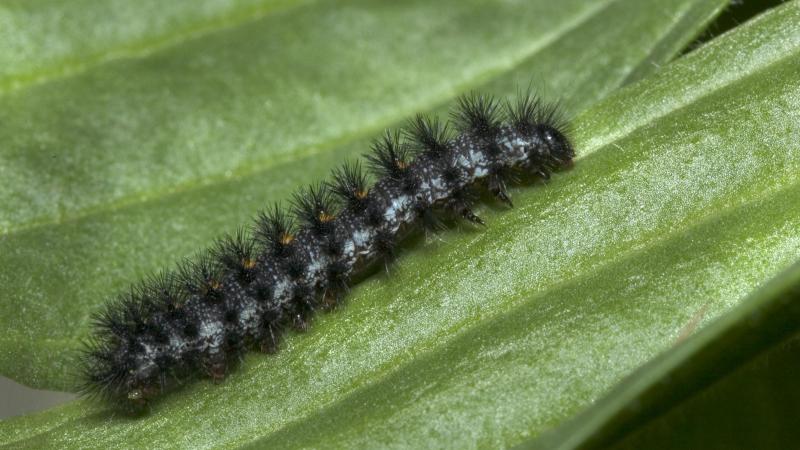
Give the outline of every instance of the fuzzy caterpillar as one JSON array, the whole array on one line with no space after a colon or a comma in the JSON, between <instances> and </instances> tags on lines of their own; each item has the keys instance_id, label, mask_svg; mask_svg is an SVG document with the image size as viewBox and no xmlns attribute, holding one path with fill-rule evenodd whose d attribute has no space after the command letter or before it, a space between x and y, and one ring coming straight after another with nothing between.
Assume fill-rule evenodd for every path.
<instances>
[{"instance_id":1,"label":"fuzzy caterpillar","mask_svg":"<svg viewBox=\"0 0 800 450\"><path fill-rule=\"evenodd\" d=\"M402 234L416 226L429 226L436 221L434 211L447 210L477 225L484 222L472 212L473 190L480 184L506 205L512 205L505 183L519 170L548 179L550 171L571 164L574 153L555 106L545 105L530 94L520 95L515 103L502 103L489 96L473 94L459 99L450 124L418 114L402 131L388 132L374 143L365 161L378 180L370 187L359 163L347 164L333 171L332 179L297 191L292 201L292 211L286 212L277 205L259 214L250 234L243 229L222 238L193 261L182 262L175 271L163 272L133 286L93 318L94 332L82 354L83 391L139 408L169 388L172 380L199 372L220 381L246 350L254 347L266 352L276 352L282 332L290 326L304 331L312 312L338 305L353 274L376 261L391 259Z\"/></svg>"}]
</instances>

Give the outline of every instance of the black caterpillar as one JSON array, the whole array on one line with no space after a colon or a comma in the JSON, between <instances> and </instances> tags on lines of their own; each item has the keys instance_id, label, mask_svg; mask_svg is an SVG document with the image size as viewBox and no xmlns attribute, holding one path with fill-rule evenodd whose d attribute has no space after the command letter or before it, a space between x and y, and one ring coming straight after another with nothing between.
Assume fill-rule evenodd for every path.
<instances>
[{"instance_id":1,"label":"black caterpillar","mask_svg":"<svg viewBox=\"0 0 800 450\"><path fill-rule=\"evenodd\" d=\"M403 131L388 132L374 143L366 162L378 180L370 187L359 163L345 165L333 172L332 180L300 190L293 198L291 215L277 205L260 214L250 234L243 229L223 238L193 261L183 262L176 271L162 273L133 286L94 318L94 334L82 354L83 393L99 395L140 407L182 378L198 371L220 381L248 347L275 353L282 333L289 326L304 331L312 312L338 305L354 273L373 263L392 259L398 240L413 226L436 227L436 211L449 211L473 223L484 224L472 211L473 191L480 181L498 200L512 206L505 184L521 171L548 179L551 170L571 164L574 153L556 107L543 104L531 94L521 95L515 103L501 103L489 96L474 94L460 98L452 116L455 130L433 118L418 114Z\"/></svg>"}]
</instances>

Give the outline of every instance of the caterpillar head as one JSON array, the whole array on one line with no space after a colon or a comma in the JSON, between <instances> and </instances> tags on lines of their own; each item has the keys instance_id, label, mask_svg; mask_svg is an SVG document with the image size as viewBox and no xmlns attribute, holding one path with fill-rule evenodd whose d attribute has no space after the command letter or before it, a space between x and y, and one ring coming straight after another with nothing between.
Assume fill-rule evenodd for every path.
<instances>
[{"instance_id":1,"label":"caterpillar head","mask_svg":"<svg viewBox=\"0 0 800 450\"><path fill-rule=\"evenodd\" d=\"M553 170L571 165L575 154L572 145L564 133L560 131L558 127L545 123L532 125L522 130L513 130L499 142L500 147L505 149L507 161L511 165L518 166L534 174L546 174Z\"/></svg>"},{"instance_id":2,"label":"caterpillar head","mask_svg":"<svg viewBox=\"0 0 800 450\"><path fill-rule=\"evenodd\" d=\"M531 155L542 160L545 164L554 168L569 165L572 161L575 155L573 147L567 137L555 127L547 124L542 124L537 127L537 133L540 139L541 144L535 149L536 155Z\"/></svg>"}]
</instances>

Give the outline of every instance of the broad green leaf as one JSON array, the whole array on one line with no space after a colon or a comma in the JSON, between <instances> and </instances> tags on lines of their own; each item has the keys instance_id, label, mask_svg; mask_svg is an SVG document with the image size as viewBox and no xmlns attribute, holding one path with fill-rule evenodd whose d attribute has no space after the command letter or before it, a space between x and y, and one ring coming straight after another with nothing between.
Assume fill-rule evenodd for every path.
<instances>
[{"instance_id":1,"label":"broad green leaf","mask_svg":"<svg viewBox=\"0 0 800 450\"><path fill-rule=\"evenodd\" d=\"M14 182L0 185L3 213L10 227L0 244L0 321L6 331L0 341L0 372L31 386L68 389L74 386L70 371L79 342L89 332L89 314L125 285L208 244L211 238L244 222L269 201L286 198L300 183L319 179L346 156L356 156L369 148L365 138L418 110L437 105L468 89L490 83L489 90L506 95L540 77L544 90L565 97L570 111L578 110L616 88L656 52L664 59L663 47L678 48L690 40L725 2L676 0L655 13L631 0L611 2L566 2L553 9L548 2L367 2L299 7L169 47L144 57L101 64L78 75L50 81L0 97L0 140L9 144L0 150L0 175ZM640 20L620 20L635 11Z\"/></svg>"},{"instance_id":2,"label":"broad green leaf","mask_svg":"<svg viewBox=\"0 0 800 450\"><path fill-rule=\"evenodd\" d=\"M791 448L796 442L800 432L796 426L797 413L800 409L800 389L796 377L800 364L799 332L800 328L800 262L752 295L727 314L684 342L650 362L623 381L602 400L564 425L529 444L533 448L563 449L572 448L620 448Z\"/></svg>"},{"instance_id":3,"label":"broad green leaf","mask_svg":"<svg viewBox=\"0 0 800 450\"><path fill-rule=\"evenodd\" d=\"M110 416L96 406L79 401L43 414L7 422L2 429L12 443L31 446L201 445L318 446L365 447L377 445L438 446L508 446L536 436L585 408L631 371L684 338L686 334L739 305L744 297L795 261L800 249L800 184L797 175L800 164L800 79L800 6L793 1L678 61L659 73L597 104L575 120L575 137L581 156L575 169L558 177L547 186L516 189L517 210L509 211L484 210L490 230L446 233L440 242L408 251L389 277L377 276L358 286L346 308L317 320L311 334L290 339L280 356L248 358L243 368L221 387L199 382L153 408L149 417L134 420ZM196 206L231 201L234 209L266 189L252 187L264 179L267 169L214 185L89 216L70 225L96 225L95 230L126 230L137 211L155 227L183 212L197 221ZM335 160L357 152L346 146L303 160L288 160L270 173L287 173L292 180L317 177ZM578 36L612 6L589 15L570 34ZM543 55L560 49L555 41L539 50ZM224 227L235 214L219 219ZM198 195L206 202L186 201Z\"/></svg>"}]
</instances>

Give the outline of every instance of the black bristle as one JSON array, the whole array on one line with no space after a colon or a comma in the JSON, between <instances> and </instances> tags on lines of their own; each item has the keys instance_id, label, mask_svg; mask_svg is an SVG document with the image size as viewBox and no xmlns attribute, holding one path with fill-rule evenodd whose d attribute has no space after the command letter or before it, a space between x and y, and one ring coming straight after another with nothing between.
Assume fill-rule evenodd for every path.
<instances>
[{"instance_id":1,"label":"black bristle","mask_svg":"<svg viewBox=\"0 0 800 450\"><path fill-rule=\"evenodd\" d=\"M157 279L158 275L154 275L141 281L130 288L130 293L126 300L127 304L125 308L125 312L127 320L136 320L140 329L145 329L149 319L161 309L161 305L157 302L157 296L152 295L153 291L150 280Z\"/></svg>"},{"instance_id":2,"label":"black bristle","mask_svg":"<svg viewBox=\"0 0 800 450\"><path fill-rule=\"evenodd\" d=\"M419 153L423 153L435 158L442 156L448 151L448 143L451 138L450 130L447 124L442 124L438 118L420 114L409 122L405 130L406 137L414 144L414 149Z\"/></svg>"},{"instance_id":3,"label":"black bristle","mask_svg":"<svg viewBox=\"0 0 800 450\"><path fill-rule=\"evenodd\" d=\"M256 300L261 303L268 302L273 294L273 290L272 285L269 280L262 276L256 278L254 282L250 287L252 294Z\"/></svg>"},{"instance_id":4,"label":"black bristle","mask_svg":"<svg viewBox=\"0 0 800 450\"><path fill-rule=\"evenodd\" d=\"M266 249L272 255L278 257L284 257L288 256L290 247L294 240L294 224L291 216L286 213L276 202L272 207L265 211L260 212L256 220L254 228L254 235L256 240L262 248Z\"/></svg>"},{"instance_id":5,"label":"black bristle","mask_svg":"<svg viewBox=\"0 0 800 450\"><path fill-rule=\"evenodd\" d=\"M162 321L163 313L168 312L171 303L177 300L178 296L174 293L173 278L169 273L161 272L147 278L137 285L133 287L129 302L128 320L134 319L139 333L147 335L157 344L165 344L168 340L168 335Z\"/></svg>"},{"instance_id":6,"label":"black bristle","mask_svg":"<svg viewBox=\"0 0 800 450\"><path fill-rule=\"evenodd\" d=\"M78 387L81 393L90 397L103 397L111 399L128 393L124 390L124 380L130 369L134 368L134 361L128 358L121 358L107 342L96 339L85 341L85 350L81 357L81 366L83 370L83 383Z\"/></svg>"},{"instance_id":7,"label":"black bristle","mask_svg":"<svg viewBox=\"0 0 800 450\"><path fill-rule=\"evenodd\" d=\"M500 104L495 97L487 94L482 94L472 93L461 97L457 101L457 108L451 116L456 125L461 132L469 132L481 137L492 138L499 132L501 121Z\"/></svg>"},{"instance_id":8,"label":"black bristle","mask_svg":"<svg viewBox=\"0 0 800 450\"><path fill-rule=\"evenodd\" d=\"M539 126L544 125L557 129L561 129L565 128L565 121L563 117L559 103L545 103L529 89L519 94L514 102L505 102L505 109L510 123L518 132L529 135L535 132Z\"/></svg>"},{"instance_id":9,"label":"black bristle","mask_svg":"<svg viewBox=\"0 0 800 450\"><path fill-rule=\"evenodd\" d=\"M541 100L531 92L527 91L524 95L518 95L514 103L508 102L505 104L508 118L514 128L524 134L529 134L534 131L539 118L541 107Z\"/></svg>"},{"instance_id":10,"label":"black bristle","mask_svg":"<svg viewBox=\"0 0 800 450\"><path fill-rule=\"evenodd\" d=\"M134 301L132 292L126 292L117 295L114 301L110 302L105 309L91 316L92 324L98 335L107 338L115 340L125 340L129 334L133 332L134 324L128 320L127 313L129 309L128 304Z\"/></svg>"},{"instance_id":11,"label":"black bristle","mask_svg":"<svg viewBox=\"0 0 800 450\"><path fill-rule=\"evenodd\" d=\"M294 213L300 220L306 224L318 235L325 235L330 233L333 229L333 222L336 216L335 205L332 194L327 185L323 184L316 184L300 190L294 194L292 204Z\"/></svg>"},{"instance_id":12,"label":"black bristle","mask_svg":"<svg viewBox=\"0 0 800 450\"><path fill-rule=\"evenodd\" d=\"M179 283L191 294L197 295L207 300L218 300L221 295L221 281L223 268L219 261L213 257L213 252L209 251L199 253L196 258L192 260L185 260L179 263L178 268L178 275Z\"/></svg>"},{"instance_id":13,"label":"black bristle","mask_svg":"<svg viewBox=\"0 0 800 450\"><path fill-rule=\"evenodd\" d=\"M162 271L151 277L146 280L145 284L148 294L159 307L159 311L173 312L184 304L188 299L186 291L182 288L179 275L173 272Z\"/></svg>"},{"instance_id":14,"label":"black bristle","mask_svg":"<svg viewBox=\"0 0 800 450\"><path fill-rule=\"evenodd\" d=\"M253 279L256 262L254 247L254 242L247 233L244 228L238 228L235 233L226 235L218 240L213 250L213 257L221 263L223 267L235 274L242 281L248 283Z\"/></svg>"},{"instance_id":15,"label":"black bristle","mask_svg":"<svg viewBox=\"0 0 800 450\"><path fill-rule=\"evenodd\" d=\"M463 184L464 177L465 175L462 168L459 165L457 159L451 157L446 159L442 167L442 177L449 185L458 188Z\"/></svg>"},{"instance_id":16,"label":"black bristle","mask_svg":"<svg viewBox=\"0 0 800 450\"><path fill-rule=\"evenodd\" d=\"M346 162L340 167L333 171L333 180L328 183L330 189L332 193L342 200L345 207L353 211L362 211L366 208L368 201L369 188L367 186L367 177L362 172L360 163L356 161L355 163Z\"/></svg>"},{"instance_id":17,"label":"black bristle","mask_svg":"<svg viewBox=\"0 0 800 450\"><path fill-rule=\"evenodd\" d=\"M307 264L305 260L301 254L293 253L286 258L283 262L284 269L291 279L296 280L302 277L305 273Z\"/></svg>"},{"instance_id":18,"label":"black bristle","mask_svg":"<svg viewBox=\"0 0 800 450\"><path fill-rule=\"evenodd\" d=\"M382 137L375 141L372 145L372 152L364 155L369 167L377 177L381 178L385 177L396 180L401 179L408 170L409 164L409 152L408 147L405 143L401 141L399 131L392 132L387 130Z\"/></svg>"},{"instance_id":19,"label":"black bristle","mask_svg":"<svg viewBox=\"0 0 800 450\"><path fill-rule=\"evenodd\" d=\"M400 180L400 187L403 192L410 195L413 195L417 192L420 185L420 180L414 173L410 172L406 172Z\"/></svg>"}]
</instances>

